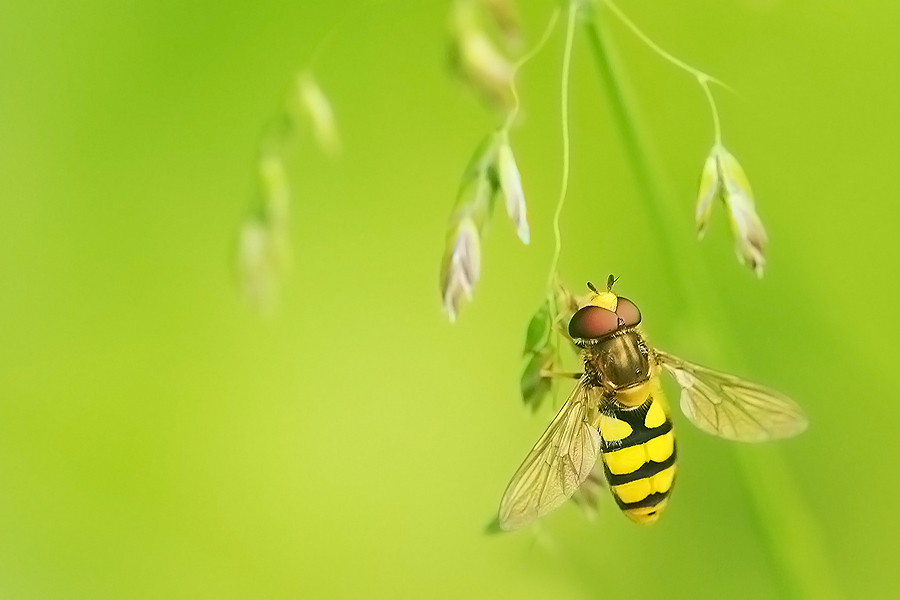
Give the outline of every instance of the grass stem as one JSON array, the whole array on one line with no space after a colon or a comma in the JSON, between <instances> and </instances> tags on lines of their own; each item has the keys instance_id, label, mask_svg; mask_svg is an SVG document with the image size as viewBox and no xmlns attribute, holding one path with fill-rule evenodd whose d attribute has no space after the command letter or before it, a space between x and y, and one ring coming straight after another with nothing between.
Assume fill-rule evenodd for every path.
<instances>
[{"instance_id":1,"label":"grass stem","mask_svg":"<svg viewBox=\"0 0 900 600\"><path fill-rule=\"evenodd\" d=\"M802 598L833 598L838 596L813 518L790 475L788 466L776 447L752 448L738 446L735 450L739 467L754 508L756 523L784 596ZM624 141L625 150L638 182L639 192L660 245L661 256L676 280L671 283L692 315L699 315L700 292L704 294L704 306L711 308L697 324L712 331L726 331L724 313L712 280L702 264L689 253L682 250L667 227L673 208L664 198L659 174L651 165L647 143L637 125L636 108L625 92L596 11L591 11L586 24L588 38L599 77L606 91L611 112ZM644 42L670 61L694 74L701 73L665 52L642 33L608 0L600 0ZM717 336L722 352L732 358L739 358L739 349L725 336ZM720 138L717 112L708 85L712 78L705 80L698 76L713 109L717 142Z\"/></svg>"},{"instance_id":2,"label":"grass stem","mask_svg":"<svg viewBox=\"0 0 900 600\"><path fill-rule=\"evenodd\" d=\"M549 21L539 41L532 49L513 64L510 88L513 97L514 103L513 109L510 111L504 124L501 130L508 131L517 117L521 107L520 99L515 81L515 77L522 66L529 61L540 52L548 40L558 20L560 11L559 8L554 8Z\"/></svg>"},{"instance_id":3,"label":"grass stem","mask_svg":"<svg viewBox=\"0 0 900 600\"><path fill-rule=\"evenodd\" d=\"M721 129L718 111L714 98L709 87L709 83L715 83L730 90L729 86L705 72L695 68L663 49L650 38L632 21L620 10L613 0L601 0L602 3L639 39L652 50L667 61L695 77L703 90L711 108L714 127L714 133L716 144L721 144Z\"/></svg>"},{"instance_id":4,"label":"grass stem","mask_svg":"<svg viewBox=\"0 0 900 600\"><path fill-rule=\"evenodd\" d=\"M561 85L561 113L563 148L563 155L562 178L560 193L553 219L555 245L547 282L547 293L549 299L553 292L561 249L560 219L567 193L570 167L570 144L568 106L569 82L574 32L578 9L578 2L573 0L569 5L568 10L565 45L562 68Z\"/></svg>"}]
</instances>

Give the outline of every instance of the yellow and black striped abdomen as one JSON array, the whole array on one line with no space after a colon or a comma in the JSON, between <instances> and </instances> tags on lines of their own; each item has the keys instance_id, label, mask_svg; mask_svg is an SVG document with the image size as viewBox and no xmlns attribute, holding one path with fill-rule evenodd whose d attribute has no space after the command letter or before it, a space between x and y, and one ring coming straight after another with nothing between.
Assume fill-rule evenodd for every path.
<instances>
[{"instance_id":1,"label":"yellow and black striped abdomen","mask_svg":"<svg viewBox=\"0 0 900 600\"><path fill-rule=\"evenodd\" d=\"M676 453L674 434L659 386L648 381L645 402L635 407L628 407L617 401L604 409L597 425L602 438L601 452L606 478L618 506L632 521L649 524L656 521L666 504L674 482Z\"/></svg>"}]
</instances>

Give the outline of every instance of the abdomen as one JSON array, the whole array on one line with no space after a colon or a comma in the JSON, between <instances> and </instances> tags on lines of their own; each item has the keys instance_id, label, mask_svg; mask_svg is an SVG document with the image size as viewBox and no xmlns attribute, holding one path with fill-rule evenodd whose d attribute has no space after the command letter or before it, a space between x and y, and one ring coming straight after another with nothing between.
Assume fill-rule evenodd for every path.
<instances>
[{"instance_id":1,"label":"abdomen","mask_svg":"<svg viewBox=\"0 0 900 600\"><path fill-rule=\"evenodd\" d=\"M633 521L648 524L656 521L666 505L674 482L676 451L674 434L657 376L653 378L638 389L629 390L628 403L636 406L628 406L617 400L603 410L597 425L602 438L601 453L605 474L612 493L620 509Z\"/></svg>"}]
</instances>

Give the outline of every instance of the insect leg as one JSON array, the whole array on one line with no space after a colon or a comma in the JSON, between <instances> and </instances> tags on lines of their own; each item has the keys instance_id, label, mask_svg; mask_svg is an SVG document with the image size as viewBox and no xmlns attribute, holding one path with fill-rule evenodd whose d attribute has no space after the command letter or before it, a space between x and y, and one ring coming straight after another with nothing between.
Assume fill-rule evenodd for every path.
<instances>
[{"instance_id":1,"label":"insect leg","mask_svg":"<svg viewBox=\"0 0 900 600\"><path fill-rule=\"evenodd\" d=\"M570 379L581 379L584 373L580 372L568 372L549 370L541 370L541 377L547 378Z\"/></svg>"}]
</instances>

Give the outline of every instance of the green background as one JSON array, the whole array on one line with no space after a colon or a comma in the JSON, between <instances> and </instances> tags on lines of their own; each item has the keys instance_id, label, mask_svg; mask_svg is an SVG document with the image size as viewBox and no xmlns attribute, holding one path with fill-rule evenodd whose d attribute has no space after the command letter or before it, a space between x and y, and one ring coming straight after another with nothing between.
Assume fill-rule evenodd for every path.
<instances>
[{"instance_id":1,"label":"green background","mask_svg":"<svg viewBox=\"0 0 900 600\"><path fill-rule=\"evenodd\" d=\"M618 290L641 305L648 339L672 352L776 386L798 399L810 416L808 433L775 446L794 494L768 489L769 508L806 532L801 545L754 503L745 465L771 465L772 449L738 451L677 418L680 470L677 491L658 525L641 529L620 515L605 494L594 524L568 504L534 530L492 538L482 535L509 477L551 416L548 408L530 416L519 403L518 380L525 324L540 302L552 251L551 218L560 181L559 79L563 29L520 74L524 118L511 135L529 203L532 245L523 247L500 211L483 246L483 277L456 325L441 315L437 278L448 213L468 156L499 119L449 78L445 65L448 4L440 2L113 1L43 2L6 1L0 19L0 598L458 598L779 597L789 592L774 545L797 551L824 590L843 597L872 597L900 589L897 459L898 211L897 207L899 4L886 1L622 0L622 8L664 48L729 83L739 94L717 90L726 144L747 170L771 239L768 270L762 282L736 263L720 205L702 245L693 240L692 213L699 174L713 138L708 110L697 83L641 46L617 21L609 24L673 218L666 227L698 274L697 318L683 320L619 133L579 26L572 71L572 180L563 223L562 277L573 287L621 273ZM252 200L257 146L293 75L335 24L340 24L314 67L335 108L345 148L331 161L304 139L292 155L294 267L275 318L262 320L240 300L233 274L234 235ZM521 3L529 42L541 33L553 3Z\"/></svg>"}]
</instances>

